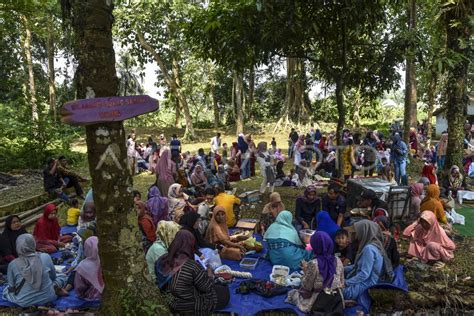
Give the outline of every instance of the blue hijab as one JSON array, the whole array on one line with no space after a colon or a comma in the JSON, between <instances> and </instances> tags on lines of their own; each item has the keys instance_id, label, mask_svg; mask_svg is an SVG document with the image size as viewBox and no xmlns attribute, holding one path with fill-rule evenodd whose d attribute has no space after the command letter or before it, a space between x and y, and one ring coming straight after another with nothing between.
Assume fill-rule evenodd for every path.
<instances>
[{"instance_id":1,"label":"blue hijab","mask_svg":"<svg viewBox=\"0 0 474 316\"><path fill-rule=\"evenodd\" d=\"M243 134L239 134L237 142L238 142L238 147L241 152L244 153L248 150L248 145L244 138L245 136Z\"/></svg>"},{"instance_id":2,"label":"blue hijab","mask_svg":"<svg viewBox=\"0 0 474 316\"><path fill-rule=\"evenodd\" d=\"M316 220L317 218L317 231L324 232L326 232L334 241L335 235L335 234L340 228L332 219L327 211L320 211L317 215Z\"/></svg>"},{"instance_id":3,"label":"blue hijab","mask_svg":"<svg viewBox=\"0 0 474 316\"><path fill-rule=\"evenodd\" d=\"M318 141L322 138L322 135L319 129L316 129L316 131L314 137L315 140Z\"/></svg>"}]
</instances>

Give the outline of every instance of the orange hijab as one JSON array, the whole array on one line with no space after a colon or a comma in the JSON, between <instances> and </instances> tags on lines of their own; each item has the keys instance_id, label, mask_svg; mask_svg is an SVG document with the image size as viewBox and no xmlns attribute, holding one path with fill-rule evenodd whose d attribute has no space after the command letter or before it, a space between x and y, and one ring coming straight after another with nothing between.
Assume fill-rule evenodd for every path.
<instances>
[{"instance_id":1,"label":"orange hijab","mask_svg":"<svg viewBox=\"0 0 474 316\"><path fill-rule=\"evenodd\" d=\"M426 211L432 211L436 216L438 222L442 223L447 224L447 220L443 205L440 199L440 190L438 186L434 184L430 184L427 188L427 193L425 199L421 202L420 209L421 212Z\"/></svg>"},{"instance_id":2,"label":"orange hijab","mask_svg":"<svg viewBox=\"0 0 474 316\"><path fill-rule=\"evenodd\" d=\"M230 239L229 234L228 228L226 223L225 212L225 208L221 206L216 206L213 211L213 217L212 217L208 228L206 234L206 238L210 243L215 244L220 241ZM216 220L216 215L220 212L224 212L224 218L223 222L219 224Z\"/></svg>"}]
</instances>

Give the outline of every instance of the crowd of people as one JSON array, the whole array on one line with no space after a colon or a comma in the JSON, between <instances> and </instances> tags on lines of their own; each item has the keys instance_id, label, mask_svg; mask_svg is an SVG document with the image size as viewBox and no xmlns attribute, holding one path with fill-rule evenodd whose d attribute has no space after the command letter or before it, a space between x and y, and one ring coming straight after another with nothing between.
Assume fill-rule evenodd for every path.
<instances>
[{"instance_id":1,"label":"crowd of people","mask_svg":"<svg viewBox=\"0 0 474 316\"><path fill-rule=\"evenodd\" d=\"M343 144L338 145L333 134L328 134L312 129L306 134L292 129L288 139L288 155L284 155L273 137L269 148L266 142L255 143L251 135L240 134L230 146L222 142L219 132L211 139L209 154L200 148L195 155L182 151L180 140L174 134L169 144L163 134L157 144L150 136L147 144L137 144L135 131L131 133L126 144L130 172L135 173L145 171L155 174L155 181L149 188L145 198L136 190L133 194L138 226L142 236L141 242L150 278L155 281L160 290L168 294L171 311L204 315L224 308L232 296L227 286L216 282L212 266L204 266L194 259L206 257L204 249L209 249L223 259L240 261L249 249L231 233L239 218L240 199L232 192L232 183L254 177L258 162L262 182L259 189L262 194L269 190L268 202L263 208L255 229L266 242L268 260L274 265L284 265L292 271L303 270L301 288L289 291L286 300L306 313L322 307L318 298L322 292L340 295L345 301L355 303L368 288L380 282L391 282L402 257L427 263L439 268L454 257L455 243L451 240L453 219L449 198L467 186L459 168L453 165L448 175L438 182L437 168L443 163L444 138L434 147L423 149L420 131L412 130L409 144L405 143L396 129L388 138L376 131L367 132L363 140L360 134L344 130ZM46 206L31 235L22 227L19 216L8 217L4 232L0 235L1 272L7 274L7 285L2 297L23 307L47 303L75 288L77 296L87 300L100 299L104 287L98 254L95 208L90 190L84 198L80 183L85 180L69 168L65 157L49 161L44 173L46 191L61 197L71 206L67 211L67 226L77 227L77 234L61 236L56 206L52 203ZM364 190L357 200L357 208L363 213L351 213L347 206L344 182L331 180L323 196L314 183L324 177L344 176L345 180L357 175L370 177L376 174L395 185L409 185L411 194L407 226L403 231L391 222L388 204L372 190ZM56 274L50 254L63 248L68 242L75 253L75 261L65 274ZM279 193L273 191L277 186L304 187L304 192L294 200L294 214L287 210ZM419 182L410 184L405 171L408 159L423 159L425 163ZM73 186L78 197L85 199L81 209L76 198L63 197L63 187ZM407 253L399 254L400 237L406 239L408 247ZM342 150L343 168L339 171L336 165L337 150ZM306 240L301 233L309 231L311 235ZM285 173L285 164L290 164L290 173Z\"/></svg>"}]
</instances>

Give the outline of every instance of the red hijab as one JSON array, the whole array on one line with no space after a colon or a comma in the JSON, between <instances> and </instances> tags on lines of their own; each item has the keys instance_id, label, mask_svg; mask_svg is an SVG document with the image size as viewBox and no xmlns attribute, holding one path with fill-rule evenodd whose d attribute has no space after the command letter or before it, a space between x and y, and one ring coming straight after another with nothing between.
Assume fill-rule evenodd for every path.
<instances>
[{"instance_id":1,"label":"red hijab","mask_svg":"<svg viewBox=\"0 0 474 316\"><path fill-rule=\"evenodd\" d=\"M49 219L48 216L57 210L57 206L51 203L45 206L43 215L36 223L33 234L36 240L51 240L58 241L60 234L60 227L57 216L53 219Z\"/></svg>"},{"instance_id":2,"label":"red hijab","mask_svg":"<svg viewBox=\"0 0 474 316\"><path fill-rule=\"evenodd\" d=\"M435 174L433 174L434 166L433 164L429 164L424 166L422 172L422 176L428 178L430 182L430 184L436 184L437 179Z\"/></svg>"}]
</instances>

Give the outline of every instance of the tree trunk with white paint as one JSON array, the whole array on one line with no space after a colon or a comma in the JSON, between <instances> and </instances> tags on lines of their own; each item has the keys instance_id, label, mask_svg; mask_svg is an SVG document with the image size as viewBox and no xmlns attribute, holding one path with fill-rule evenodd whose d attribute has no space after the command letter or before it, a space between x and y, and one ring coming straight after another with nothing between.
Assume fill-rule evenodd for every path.
<instances>
[{"instance_id":1,"label":"tree trunk with white paint","mask_svg":"<svg viewBox=\"0 0 474 316\"><path fill-rule=\"evenodd\" d=\"M131 174L128 167L123 122L110 122L86 126L89 170L92 178L93 196L97 212L97 230L99 241L99 250L105 283L101 311L102 315L120 315L129 314L130 309L136 308L137 313L145 298L149 299L157 290L154 284L147 282L143 275L144 258L132 195L133 184ZM118 91L118 82L115 66L115 56L112 39L112 1L102 0L90 0L85 7L81 1L73 1L73 25L75 36L75 50L78 63L76 77L78 98L92 97L91 92L97 97L116 96Z\"/></svg>"}]
</instances>

